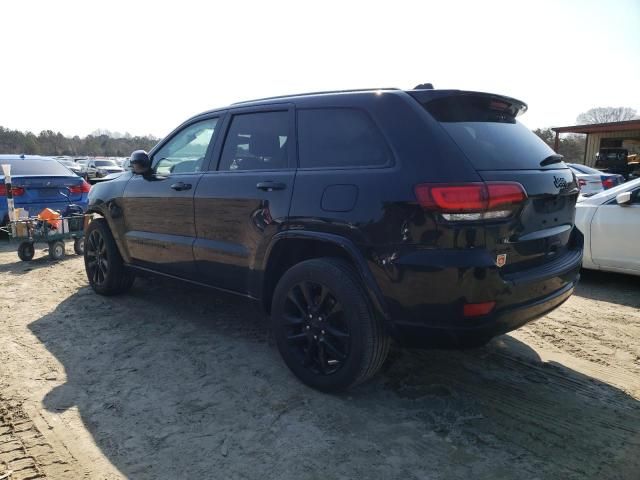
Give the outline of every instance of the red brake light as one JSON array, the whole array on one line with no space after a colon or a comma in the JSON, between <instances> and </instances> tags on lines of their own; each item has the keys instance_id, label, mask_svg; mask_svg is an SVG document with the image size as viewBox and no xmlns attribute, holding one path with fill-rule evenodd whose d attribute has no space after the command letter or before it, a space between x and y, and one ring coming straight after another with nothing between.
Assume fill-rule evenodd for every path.
<instances>
[{"instance_id":1,"label":"red brake light","mask_svg":"<svg viewBox=\"0 0 640 480\"><path fill-rule=\"evenodd\" d=\"M13 186L12 189L13 197L16 197L21 196L25 194L25 189L22 187ZM0 184L0 196L6 196L7 193L5 184Z\"/></svg>"},{"instance_id":2,"label":"red brake light","mask_svg":"<svg viewBox=\"0 0 640 480\"><path fill-rule=\"evenodd\" d=\"M604 177L603 175L602 180L602 184L604 189L608 189L614 187L616 184L613 178L611 177Z\"/></svg>"},{"instance_id":3,"label":"red brake light","mask_svg":"<svg viewBox=\"0 0 640 480\"><path fill-rule=\"evenodd\" d=\"M485 315L491 312L495 306L496 302L492 301L490 302L476 303L472 303L464 304L463 309L463 315L466 317L473 317Z\"/></svg>"},{"instance_id":4,"label":"red brake light","mask_svg":"<svg viewBox=\"0 0 640 480\"><path fill-rule=\"evenodd\" d=\"M90 191L91 185L87 182L84 179L81 184L69 187L69 191L72 193L86 193Z\"/></svg>"},{"instance_id":5,"label":"red brake light","mask_svg":"<svg viewBox=\"0 0 640 480\"><path fill-rule=\"evenodd\" d=\"M488 211L505 210L511 210L526 199L525 189L519 183L501 182L490 183L471 183L458 185L440 184L420 184L415 187L415 193L419 203L423 208L448 213L483 213Z\"/></svg>"}]
</instances>

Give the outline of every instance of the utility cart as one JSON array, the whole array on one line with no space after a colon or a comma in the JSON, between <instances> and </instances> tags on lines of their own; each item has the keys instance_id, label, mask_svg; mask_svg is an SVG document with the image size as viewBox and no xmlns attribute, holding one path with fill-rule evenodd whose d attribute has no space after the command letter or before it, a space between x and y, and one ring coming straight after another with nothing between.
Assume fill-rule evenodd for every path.
<instances>
[{"instance_id":1,"label":"utility cart","mask_svg":"<svg viewBox=\"0 0 640 480\"><path fill-rule=\"evenodd\" d=\"M74 252L79 255L84 255L84 234L85 224L90 220L90 215L78 214L72 216L60 217L54 220L44 220L37 217L12 221L0 229L8 234L10 242L14 242L18 244L17 254L22 261L31 261L35 255L35 243L47 243L49 247L48 253L50 258L57 260L62 259L65 254L65 240L74 240Z\"/></svg>"}]
</instances>

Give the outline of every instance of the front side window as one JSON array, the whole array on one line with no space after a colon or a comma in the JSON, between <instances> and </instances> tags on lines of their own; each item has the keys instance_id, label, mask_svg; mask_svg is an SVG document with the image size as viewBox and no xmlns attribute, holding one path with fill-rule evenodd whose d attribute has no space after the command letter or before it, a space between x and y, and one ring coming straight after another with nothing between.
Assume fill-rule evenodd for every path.
<instances>
[{"instance_id":1,"label":"front side window","mask_svg":"<svg viewBox=\"0 0 640 480\"><path fill-rule=\"evenodd\" d=\"M288 160L289 115L286 110L276 112L267 112L240 114L234 116L225 140L219 170L224 171L267 170L288 168Z\"/></svg>"},{"instance_id":2,"label":"front side window","mask_svg":"<svg viewBox=\"0 0 640 480\"><path fill-rule=\"evenodd\" d=\"M388 163L391 158L390 152L382 135L370 117L364 112L359 110L346 108L328 108L324 109L304 109L298 111L299 167L305 168L330 167L328 168L345 167L381 166Z\"/></svg>"},{"instance_id":3,"label":"front side window","mask_svg":"<svg viewBox=\"0 0 640 480\"><path fill-rule=\"evenodd\" d=\"M205 167L204 163L207 150L212 139L218 119L214 118L201 121L188 126L178 133L157 151L154 155L153 161L156 174L163 175L182 173L192 173L202 171Z\"/></svg>"}]
</instances>

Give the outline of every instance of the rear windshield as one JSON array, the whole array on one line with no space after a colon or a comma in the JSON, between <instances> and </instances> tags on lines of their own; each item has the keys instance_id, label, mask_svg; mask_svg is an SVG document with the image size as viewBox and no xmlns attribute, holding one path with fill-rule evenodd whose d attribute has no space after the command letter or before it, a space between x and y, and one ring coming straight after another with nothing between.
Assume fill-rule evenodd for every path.
<instances>
[{"instance_id":1,"label":"rear windshield","mask_svg":"<svg viewBox=\"0 0 640 480\"><path fill-rule=\"evenodd\" d=\"M11 165L11 175L14 176L26 175L61 176L75 176L69 169L55 160L33 159L16 159L6 160L0 160L0 164L7 164ZM0 174L2 174L2 170L0 170Z\"/></svg>"},{"instance_id":2,"label":"rear windshield","mask_svg":"<svg viewBox=\"0 0 640 480\"><path fill-rule=\"evenodd\" d=\"M95 163L96 166L119 166L114 162L116 161L106 160L96 160Z\"/></svg>"},{"instance_id":3,"label":"rear windshield","mask_svg":"<svg viewBox=\"0 0 640 480\"><path fill-rule=\"evenodd\" d=\"M541 162L556 153L530 130L515 119L515 110L507 103L488 96L467 95L460 97L446 97L423 104L449 134L477 170L542 169ZM564 163L553 163L545 168L564 168Z\"/></svg>"}]
</instances>

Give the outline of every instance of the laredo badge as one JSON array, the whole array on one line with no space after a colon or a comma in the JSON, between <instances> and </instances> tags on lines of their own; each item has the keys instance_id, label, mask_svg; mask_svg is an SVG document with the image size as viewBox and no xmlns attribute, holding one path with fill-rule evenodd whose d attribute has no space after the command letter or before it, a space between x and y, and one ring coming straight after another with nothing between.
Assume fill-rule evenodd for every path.
<instances>
[{"instance_id":1,"label":"laredo badge","mask_svg":"<svg viewBox=\"0 0 640 480\"><path fill-rule=\"evenodd\" d=\"M495 262L498 267L502 267L506 264L507 254L498 254L496 258L496 262Z\"/></svg>"}]
</instances>

